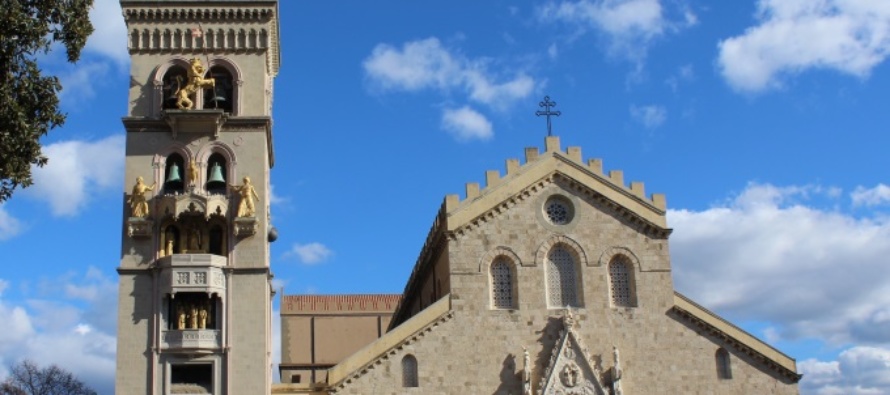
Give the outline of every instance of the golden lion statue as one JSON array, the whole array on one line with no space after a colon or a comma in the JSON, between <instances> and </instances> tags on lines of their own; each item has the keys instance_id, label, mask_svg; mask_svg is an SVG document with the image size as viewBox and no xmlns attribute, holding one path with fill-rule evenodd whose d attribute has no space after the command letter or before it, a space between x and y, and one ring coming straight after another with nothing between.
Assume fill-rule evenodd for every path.
<instances>
[{"instance_id":1,"label":"golden lion statue","mask_svg":"<svg viewBox=\"0 0 890 395\"><path fill-rule=\"evenodd\" d=\"M177 98L176 104L179 109L185 110L194 109L194 104L190 97L194 93L203 88L215 88L215 80L212 78L203 78L206 70L199 59L194 58L190 60L190 67L188 71L188 83L179 89L175 94Z\"/></svg>"}]
</instances>

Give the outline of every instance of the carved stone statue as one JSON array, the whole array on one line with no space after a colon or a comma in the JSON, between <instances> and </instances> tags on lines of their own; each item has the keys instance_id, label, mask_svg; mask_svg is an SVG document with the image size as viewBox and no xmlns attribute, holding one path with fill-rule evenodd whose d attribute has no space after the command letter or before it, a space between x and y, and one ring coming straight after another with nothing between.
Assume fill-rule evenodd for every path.
<instances>
[{"instance_id":1,"label":"carved stone statue","mask_svg":"<svg viewBox=\"0 0 890 395\"><path fill-rule=\"evenodd\" d=\"M179 89L175 94L177 99L176 104L179 109L188 110L194 108L194 104L190 98L191 95L203 88L213 88L215 85L215 80L212 78L203 78L206 72L205 68L199 59L195 58L190 60L190 66L188 72L188 83Z\"/></svg>"},{"instance_id":2,"label":"carved stone statue","mask_svg":"<svg viewBox=\"0 0 890 395\"><path fill-rule=\"evenodd\" d=\"M192 187L197 185L199 173L198 168L194 160L191 160L189 164L188 171L188 185Z\"/></svg>"},{"instance_id":3,"label":"carved stone statue","mask_svg":"<svg viewBox=\"0 0 890 395\"><path fill-rule=\"evenodd\" d=\"M131 217L144 218L149 215L149 207L145 195L149 191L153 190L156 184L149 186L145 185L142 177L137 177L136 182L133 188L129 201L131 209Z\"/></svg>"},{"instance_id":4,"label":"carved stone statue","mask_svg":"<svg viewBox=\"0 0 890 395\"><path fill-rule=\"evenodd\" d=\"M173 255L173 242L172 238L167 240L165 252L165 256L168 256Z\"/></svg>"},{"instance_id":5,"label":"carved stone statue","mask_svg":"<svg viewBox=\"0 0 890 395\"><path fill-rule=\"evenodd\" d=\"M259 201L259 197L250 182L250 178L245 176L243 179L243 185L238 186L233 184L231 187L240 194L240 199L237 216L240 217L255 217L255 206L254 201Z\"/></svg>"},{"instance_id":6,"label":"carved stone statue","mask_svg":"<svg viewBox=\"0 0 890 395\"><path fill-rule=\"evenodd\" d=\"M196 252L201 251L202 245L201 234L198 229L192 229L189 231L188 242L188 246L189 252Z\"/></svg>"},{"instance_id":7,"label":"carved stone statue","mask_svg":"<svg viewBox=\"0 0 890 395\"><path fill-rule=\"evenodd\" d=\"M523 347L524 358L523 373L522 379L523 381L523 395L532 395L531 376L531 366L529 353L527 348Z\"/></svg>"},{"instance_id":8,"label":"carved stone statue","mask_svg":"<svg viewBox=\"0 0 890 395\"><path fill-rule=\"evenodd\" d=\"M620 381L622 377L622 371L620 365L619 352L617 347L613 346L613 351L614 365L612 373L612 379L613 395L622 395L623 393L621 388Z\"/></svg>"}]
</instances>

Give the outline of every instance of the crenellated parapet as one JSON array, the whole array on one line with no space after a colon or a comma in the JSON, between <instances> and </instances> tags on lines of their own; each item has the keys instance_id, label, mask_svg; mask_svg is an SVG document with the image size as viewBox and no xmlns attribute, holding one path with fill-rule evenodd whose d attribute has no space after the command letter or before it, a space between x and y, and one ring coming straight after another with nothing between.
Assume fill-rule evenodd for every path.
<instances>
[{"instance_id":1,"label":"crenellated parapet","mask_svg":"<svg viewBox=\"0 0 890 395\"><path fill-rule=\"evenodd\" d=\"M485 172L485 185L481 186L476 182L467 183L463 201L458 194L447 195L446 200L446 211L450 213L454 210L470 203L480 196L491 192L511 178L540 162L547 156L553 156L570 161L579 168L588 172L598 180L643 202L662 212L666 210L666 200L664 194L656 193L646 197L644 182L634 181L627 185L624 181L624 175L622 170L612 170L605 174L603 168L603 160L599 158L592 158L584 162L580 147L571 146L562 152L559 136L548 136L545 141L545 151L541 153L538 147L526 147L524 155L524 163L520 163L519 159L512 158L505 161L506 173L502 176L499 170L489 170Z\"/></svg>"},{"instance_id":2,"label":"crenellated parapet","mask_svg":"<svg viewBox=\"0 0 890 395\"><path fill-rule=\"evenodd\" d=\"M614 170L604 173L601 159L589 159L585 164L579 147L570 147L564 151L560 148L559 137L547 137L544 153L536 147L526 148L524 164L517 159L507 159L506 164L507 172L504 176L497 170L486 171L484 188L477 183L467 183L464 200L455 194L446 196L443 208L447 219L446 229L452 237L461 235L494 218L530 197L535 196L553 183L559 183L585 197L613 210L628 221L639 225L639 229L656 237L665 237L670 233L666 221L666 201L663 194L654 194L647 198L643 182L633 182L626 186L622 170Z\"/></svg>"}]
</instances>

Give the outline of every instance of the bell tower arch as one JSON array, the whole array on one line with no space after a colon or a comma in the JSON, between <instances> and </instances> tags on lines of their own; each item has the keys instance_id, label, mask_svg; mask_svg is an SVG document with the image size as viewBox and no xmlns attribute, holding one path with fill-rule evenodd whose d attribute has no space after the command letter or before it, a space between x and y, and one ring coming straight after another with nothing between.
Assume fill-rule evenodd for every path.
<instances>
[{"instance_id":1,"label":"bell tower arch","mask_svg":"<svg viewBox=\"0 0 890 395\"><path fill-rule=\"evenodd\" d=\"M201 393L219 395L271 393L271 304L273 294L269 261L269 171L274 164L271 121L272 83L279 67L278 0L239 0L208 2L204 0L120 0L129 36L128 47L131 58L131 79L127 113L122 120L127 133L121 253L119 283L116 393L157 395L175 393Z\"/></svg>"}]
</instances>

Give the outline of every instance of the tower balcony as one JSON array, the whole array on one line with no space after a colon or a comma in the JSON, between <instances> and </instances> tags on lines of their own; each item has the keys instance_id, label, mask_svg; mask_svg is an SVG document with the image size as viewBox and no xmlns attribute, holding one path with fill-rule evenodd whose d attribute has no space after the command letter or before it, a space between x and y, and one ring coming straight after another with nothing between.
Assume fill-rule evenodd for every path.
<instances>
[{"instance_id":1,"label":"tower balcony","mask_svg":"<svg viewBox=\"0 0 890 395\"><path fill-rule=\"evenodd\" d=\"M227 258L221 255L203 254L175 254L160 258L156 263L161 270L160 277L160 292L174 295L179 292L201 292L212 294L224 295L226 290L226 277L223 269L227 264Z\"/></svg>"},{"instance_id":2,"label":"tower balcony","mask_svg":"<svg viewBox=\"0 0 890 395\"><path fill-rule=\"evenodd\" d=\"M221 340L222 338L220 330L212 329L184 329L182 330L169 330L163 331L162 335L161 348L164 350L173 351L180 350L184 351L189 350L216 350L220 349L222 344Z\"/></svg>"}]
</instances>

